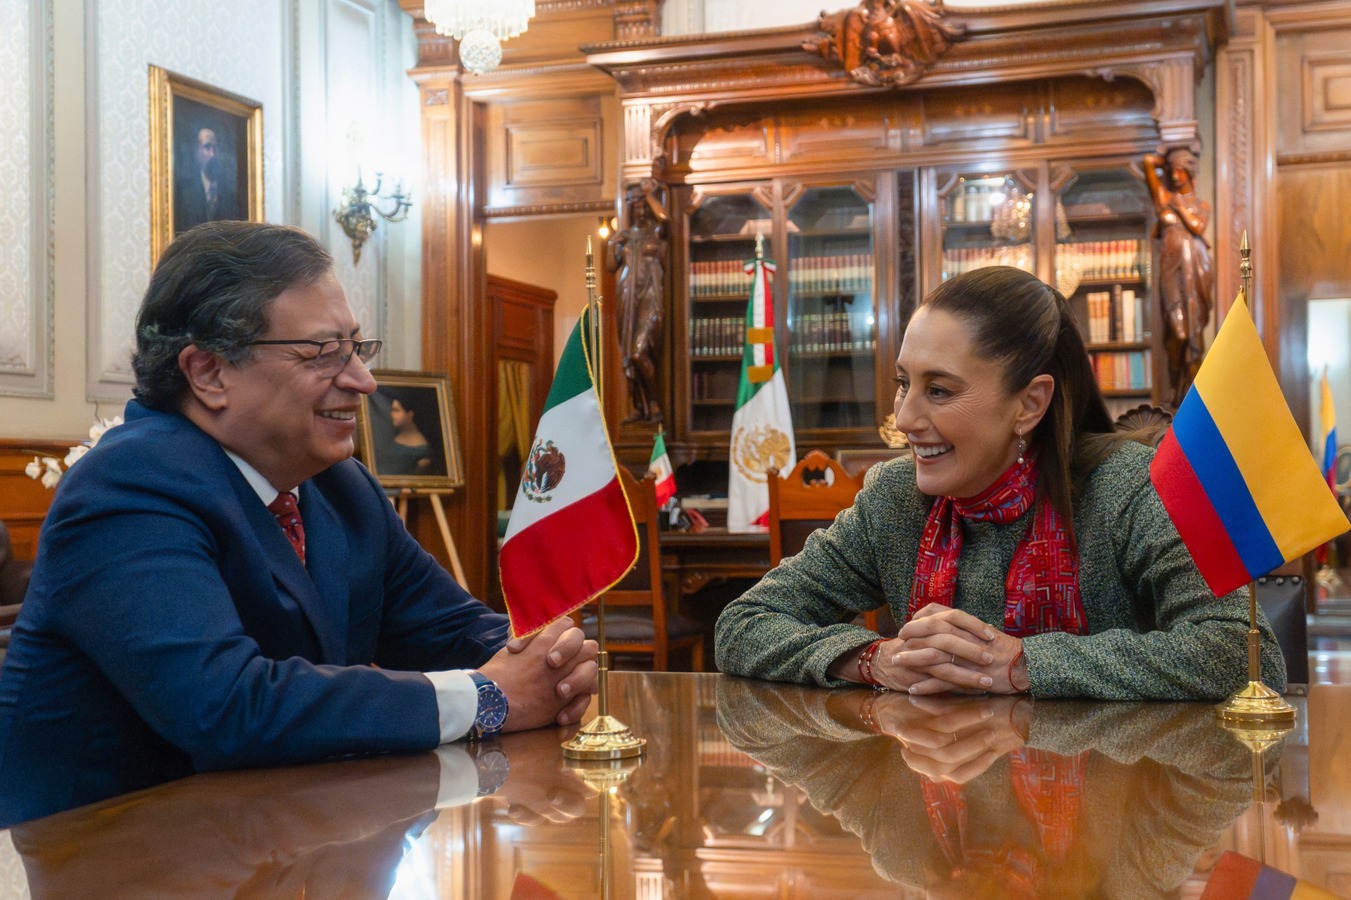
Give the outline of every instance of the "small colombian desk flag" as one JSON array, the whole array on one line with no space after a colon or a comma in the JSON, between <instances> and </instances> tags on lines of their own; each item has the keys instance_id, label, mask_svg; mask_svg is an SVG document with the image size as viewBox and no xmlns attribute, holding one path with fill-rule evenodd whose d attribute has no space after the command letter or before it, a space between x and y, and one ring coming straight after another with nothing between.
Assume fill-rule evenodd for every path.
<instances>
[{"instance_id":1,"label":"small colombian desk flag","mask_svg":"<svg viewBox=\"0 0 1351 900\"><path fill-rule=\"evenodd\" d=\"M1151 480L1209 587L1217 595L1226 594L1351 528L1331 493L1288 408L1240 290L1151 465Z\"/></svg>"}]
</instances>

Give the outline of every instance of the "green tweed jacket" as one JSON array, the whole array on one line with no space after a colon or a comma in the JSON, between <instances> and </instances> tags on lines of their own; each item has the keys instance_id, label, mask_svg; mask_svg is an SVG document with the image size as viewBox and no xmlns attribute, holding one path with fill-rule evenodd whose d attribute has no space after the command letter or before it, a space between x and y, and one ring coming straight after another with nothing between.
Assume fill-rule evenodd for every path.
<instances>
[{"instance_id":1,"label":"green tweed jacket","mask_svg":"<svg viewBox=\"0 0 1351 900\"><path fill-rule=\"evenodd\" d=\"M1047 633L1023 639L1033 695L1114 699L1223 699L1247 684L1248 605L1245 588L1219 598L1208 589L1148 478L1153 449L1127 441L1093 472L1077 501L1073 524L1080 554L1079 582L1090 634ZM826 672L838 656L877 637L852 621L858 613L887 603L898 623L905 623L920 537L932 499L917 490L913 460L899 459L872 467L853 507L841 513L830 527L812 534L801 553L784 561L720 614L715 631L716 663L724 673L781 681L844 685ZM1030 513L1008 525L966 522L954 605L1001 629L1005 604L1004 582L1016 548L1026 529ZM1277 691L1285 687L1285 666L1277 642L1259 609L1263 682Z\"/></svg>"}]
</instances>

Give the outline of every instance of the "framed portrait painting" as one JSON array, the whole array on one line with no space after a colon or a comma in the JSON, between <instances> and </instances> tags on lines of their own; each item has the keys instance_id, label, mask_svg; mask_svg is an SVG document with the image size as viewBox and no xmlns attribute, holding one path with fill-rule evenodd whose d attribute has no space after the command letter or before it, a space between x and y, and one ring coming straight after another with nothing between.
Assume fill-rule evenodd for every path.
<instances>
[{"instance_id":1,"label":"framed portrait painting","mask_svg":"<svg viewBox=\"0 0 1351 900\"><path fill-rule=\"evenodd\" d=\"M358 411L360 442L358 453L360 459L385 487L448 492L463 486L463 476L454 409L447 377L422 373L387 370L374 370L378 390L363 399Z\"/></svg>"},{"instance_id":2,"label":"framed portrait painting","mask_svg":"<svg viewBox=\"0 0 1351 900\"><path fill-rule=\"evenodd\" d=\"M233 219L263 221L262 104L151 65L149 69L150 89L151 245L152 266L175 236L205 221Z\"/></svg>"}]
</instances>

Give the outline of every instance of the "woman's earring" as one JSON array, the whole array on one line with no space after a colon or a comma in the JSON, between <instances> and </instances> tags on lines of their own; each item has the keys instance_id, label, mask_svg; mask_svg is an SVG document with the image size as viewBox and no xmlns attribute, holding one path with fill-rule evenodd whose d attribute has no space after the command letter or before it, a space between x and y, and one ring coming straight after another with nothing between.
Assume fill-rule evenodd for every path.
<instances>
[{"instance_id":1,"label":"woman's earring","mask_svg":"<svg viewBox=\"0 0 1351 900\"><path fill-rule=\"evenodd\" d=\"M1018 452L1017 463L1020 465L1024 464L1025 458L1026 442L1020 432L1016 432L1018 439Z\"/></svg>"}]
</instances>

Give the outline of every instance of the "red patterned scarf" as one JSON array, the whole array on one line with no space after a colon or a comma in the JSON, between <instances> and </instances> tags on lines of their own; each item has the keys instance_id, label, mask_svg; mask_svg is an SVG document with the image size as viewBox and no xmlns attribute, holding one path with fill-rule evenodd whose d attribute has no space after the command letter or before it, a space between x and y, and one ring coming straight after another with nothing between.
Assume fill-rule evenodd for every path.
<instances>
[{"instance_id":1,"label":"red patterned scarf","mask_svg":"<svg viewBox=\"0 0 1351 900\"><path fill-rule=\"evenodd\" d=\"M1021 637L1047 632L1088 633L1078 583L1078 556L1073 550L1062 518L1049 502L1038 502L1027 533L1018 545L1006 580L1005 633ZM955 596L958 562L963 548L962 519L1008 525L1028 511L1035 503L1038 468L1030 454L1025 462L1016 462L979 496L967 499L940 497L933 504L921 536L912 595L908 607L908 617L932 602L951 607Z\"/></svg>"}]
</instances>

